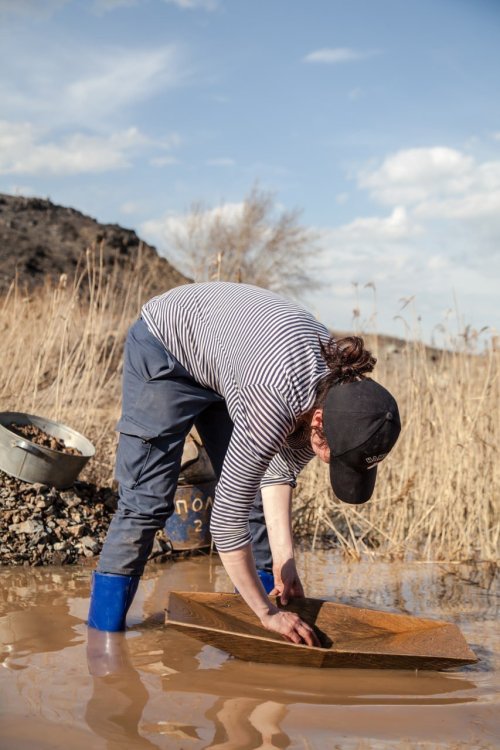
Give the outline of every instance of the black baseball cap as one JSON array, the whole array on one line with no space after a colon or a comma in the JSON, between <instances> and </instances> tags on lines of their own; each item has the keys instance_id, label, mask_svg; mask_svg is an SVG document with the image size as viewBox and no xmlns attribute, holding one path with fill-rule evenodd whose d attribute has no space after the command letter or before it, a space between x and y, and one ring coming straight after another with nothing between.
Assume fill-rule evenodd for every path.
<instances>
[{"instance_id":1,"label":"black baseball cap","mask_svg":"<svg viewBox=\"0 0 500 750\"><path fill-rule=\"evenodd\" d=\"M401 423L397 404L393 396L383 386L372 380L367 378L357 381L333 385L327 394L323 411L323 428L330 450L330 476L331 484L336 496L344 502L355 504L364 503L371 497L375 486L378 463L384 459L396 442L401 429Z\"/></svg>"}]
</instances>

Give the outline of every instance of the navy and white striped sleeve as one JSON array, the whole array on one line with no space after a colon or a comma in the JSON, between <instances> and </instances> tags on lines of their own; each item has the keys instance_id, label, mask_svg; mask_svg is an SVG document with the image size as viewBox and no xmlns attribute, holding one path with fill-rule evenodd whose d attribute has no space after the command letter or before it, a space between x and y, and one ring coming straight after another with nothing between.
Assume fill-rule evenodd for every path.
<instances>
[{"instance_id":1,"label":"navy and white striped sleeve","mask_svg":"<svg viewBox=\"0 0 500 750\"><path fill-rule=\"evenodd\" d=\"M287 403L277 389L267 386L254 385L245 387L241 390L238 411L215 496L211 519L211 531L214 542L219 551L225 552L237 549L251 542L248 520L250 511L264 475L274 457L283 445L287 436L294 428L295 418Z\"/></svg>"},{"instance_id":2,"label":"navy and white striped sleeve","mask_svg":"<svg viewBox=\"0 0 500 750\"><path fill-rule=\"evenodd\" d=\"M286 484L294 488L296 487L298 475L307 464L315 455L311 447L306 447L299 449L293 449L288 446L283 446L280 450L272 459L260 483L261 488L268 486L279 484Z\"/></svg>"}]
</instances>

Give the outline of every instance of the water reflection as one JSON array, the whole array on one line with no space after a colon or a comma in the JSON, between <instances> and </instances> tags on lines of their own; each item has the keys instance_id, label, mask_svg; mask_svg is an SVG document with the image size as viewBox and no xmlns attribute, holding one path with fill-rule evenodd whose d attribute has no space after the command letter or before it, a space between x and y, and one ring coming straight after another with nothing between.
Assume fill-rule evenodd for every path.
<instances>
[{"instance_id":1,"label":"water reflection","mask_svg":"<svg viewBox=\"0 0 500 750\"><path fill-rule=\"evenodd\" d=\"M124 634L104 633L88 628L87 658L89 671L93 678L93 690L85 711L85 720L96 735L106 741L107 750L116 750L132 744L137 750L160 747L142 736L139 729L144 709L150 697L138 670L133 666L128 642ZM241 697L217 698L205 715L214 727L213 739L204 748L215 750L266 750L289 747L290 739L279 727L287 712L287 706L271 700ZM187 739L200 739L196 727L174 722L160 721L153 724L144 724L145 731Z\"/></svg>"},{"instance_id":2,"label":"water reflection","mask_svg":"<svg viewBox=\"0 0 500 750\"><path fill-rule=\"evenodd\" d=\"M255 699L236 697L237 698L218 699L205 715L214 722L215 730L213 740L206 748L212 750L270 750L274 748L288 748L291 742L290 737L281 730L280 726L288 711L287 707L282 704L270 700L261 702Z\"/></svg>"},{"instance_id":3,"label":"water reflection","mask_svg":"<svg viewBox=\"0 0 500 750\"><path fill-rule=\"evenodd\" d=\"M322 590L328 599L355 606L379 608L421 616L438 618L443 617L459 623L468 619L472 613L481 619L497 618L500 598L498 567L495 563L477 565L466 563L455 564L447 563L402 563L364 560L360 562L344 561L322 565L315 561L315 556L307 552L302 554L310 588L314 591ZM324 585L329 576L333 584ZM318 553L324 555L328 561L327 553Z\"/></svg>"},{"instance_id":4,"label":"water reflection","mask_svg":"<svg viewBox=\"0 0 500 750\"><path fill-rule=\"evenodd\" d=\"M262 750L290 747L291 739L282 726L292 705L301 704L340 706L442 706L473 702L474 681L454 675L381 671L299 669L269 665L254 665L227 659L215 667L199 669L199 643L184 636L161 634L153 630L143 632L140 637L127 638L122 634L108 634L89 629L87 651L88 666L93 678L93 689L84 717L94 733L106 741L106 749L115 750L126 745L145 749L159 746L141 735L141 726L147 733L202 740L198 725L164 720L142 723L144 710L150 697L140 674L148 671L161 676L166 710L175 696L183 695L186 717L191 714L190 708L202 694L210 700L203 716L212 728L212 737L202 748L214 750ZM142 663L140 671L134 665L135 658ZM363 730L370 731L365 718ZM161 643L169 644L162 650ZM183 666L183 671L174 668Z\"/></svg>"},{"instance_id":5,"label":"water reflection","mask_svg":"<svg viewBox=\"0 0 500 750\"><path fill-rule=\"evenodd\" d=\"M11 663L13 658L29 654L56 651L75 643L76 637L72 627L80 624L79 619L71 616L67 607L63 604L55 604L54 606L36 607L36 615L33 610L20 610L6 615L0 618L0 640L5 646L0 652L0 663L7 661L7 667Z\"/></svg>"},{"instance_id":6,"label":"water reflection","mask_svg":"<svg viewBox=\"0 0 500 750\"><path fill-rule=\"evenodd\" d=\"M240 695L255 700L272 699L286 705L297 703L305 704L346 706L447 705L474 702L473 690L477 687L474 681L460 676L429 672L413 672L389 670L313 669L251 664L230 659L218 668L201 670L194 673L181 672L164 677L164 689L188 693L195 692L230 699Z\"/></svg>"},{"instance_id":7,"label":"water reflection","mask_svg":"<svg viewBox=\"0 0 500 750\"><path fill-rule=\"evenodd\" d=\"M268 750L276 748L329 746L326 738L427 738L431 730L438 737L457 742L467 735L471 746L480 746L498 727L498 671L494 671L499 636L496 621L498 597L491 574L460 567L457 571L379 564L346 565L337 561L323 564L321 556L309 556L302 567L309 592L362 606L396 609L459 621L469 642L481 642L483 664L466 671L448 674L361 670L306 669L242 662L162 626L166 590L212 590L218 586L218 569L206 560L177 563L147 573L133 610L128 634L104 634L88 630L84 624L88 603L90 571L83 569L0 569L0 644L5 645L4 669L0 670L0 690L2 694L2 739L18 750L52 748L70 744L73 750L101 749L160 750Z\"/></svg>"},{"instance_id":8,"label":"water reflection","mask_svg":"<svg viewBox=\"0 0 500 750\"><path fill-rule=\"evenodd\" d=\"M154 748L158 750L159 746L142 737L139 732L139 724L145 707L150 696L140 677L139 673L132 665L125 635L120 633L106 633L88 628L87 656L89 671L93 678L93 690L85 711L85 720L96 736L105 739L107 750L121 750L132 743L134 748L147 750Z\"/></svg>"},{"instance_id":9,"label":"water reflection","mask_svg":"<svg viewBox=\"0 0 500 750\"><path fill-rule=\"evenodd\" d=\"M70 613L70 601L79 593L87 595L86 582L68 575L40 570L15 569L3 570L0 582L0 664L16 669L15 658L35 653L46 653L59 651L80 641L76 628L82 621Z\"/></svg>"}]
</instances>

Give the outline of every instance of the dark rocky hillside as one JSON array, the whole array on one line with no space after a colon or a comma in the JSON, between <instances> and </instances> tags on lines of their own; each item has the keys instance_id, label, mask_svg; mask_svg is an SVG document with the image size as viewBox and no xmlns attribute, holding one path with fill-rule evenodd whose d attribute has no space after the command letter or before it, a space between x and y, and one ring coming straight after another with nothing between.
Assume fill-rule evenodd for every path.
<instances>
[{"instance_id":1,"label":"dark rocky hillside","mask_svg":"<svg viewBox=\"0 0 500 750\"><path fill-rule=\"evenodd\" d=\"M47 275L57 280L61 274L72 275L81 264L87 248L102 248L104 268L108 271L118 268L124 270L135 266L140 251L144 271L148 278L148 289L152 295L187 281L166 259L159 256L155 248L141 241L134 231L112 224L102 224L74 209L53 204L50 200L0 194L0 293L5 292L17 274L21 286L31 288L44 280Z\"/></svg>"}]
</instances>

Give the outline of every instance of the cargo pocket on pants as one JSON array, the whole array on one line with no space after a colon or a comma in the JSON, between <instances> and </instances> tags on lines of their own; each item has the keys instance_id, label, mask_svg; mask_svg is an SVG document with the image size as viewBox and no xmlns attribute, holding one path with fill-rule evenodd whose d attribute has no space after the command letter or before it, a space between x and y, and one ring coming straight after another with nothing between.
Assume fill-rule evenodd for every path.
<instances>
[{"instance_id":1,"label":"cargo pocket on pants","mask_svg":"<svg viewBox=\"0 0 500 750\"><path fill-rule=\"evenodd\" d=\"M152 449L152 444L149 440L139 436L120 432L116 458L115 477L119 484L130 489L135 489L146 472Z\"/></svg>"}]
</instances>

